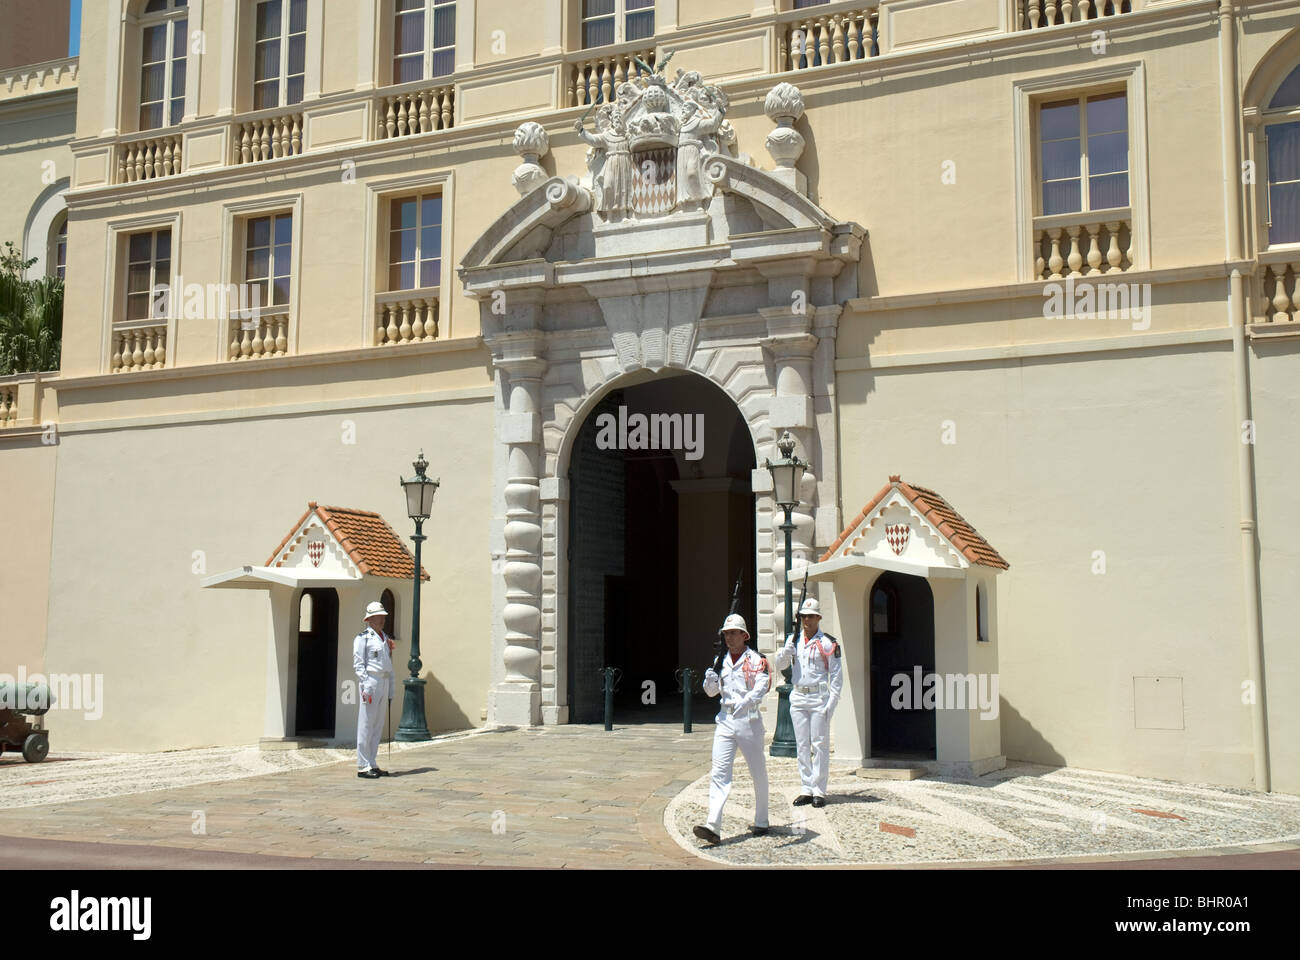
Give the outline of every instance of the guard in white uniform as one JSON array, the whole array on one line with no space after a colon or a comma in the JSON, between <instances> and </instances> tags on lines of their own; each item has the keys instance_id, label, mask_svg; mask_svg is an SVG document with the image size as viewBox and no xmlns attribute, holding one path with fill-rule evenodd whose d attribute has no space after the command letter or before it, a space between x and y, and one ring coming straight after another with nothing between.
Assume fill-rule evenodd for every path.
<instances>
[{"instance_id":1,"label":"guard in white uniform","mask_svg":"<svg viewBox=\"0 0 1300 960\"><path fill-rule=\"evenodd\" d=\"M841 695L843 671L840 646L836 638L821 631L819 626L821 618L819 603L815 598L807 598L799 612L802 628L797 647L793 633L776 655L776 669L783 670L793 661L790 711L796 739L798 764L802 785L801 795L793 801L794 805L812 804L815 808L824 806L829 773L829 723Z\"/></svg>"},{"instance_id":2,"label":"guard in white uniform","mask_svg":"<svg viewBox=\"0 0 1300 960\"><path fill-rule=\"evenodd\" d=\"M358 777L372 779L389 774L377 766L376 755L383 728L387 701L391 698L393 669L391 655L394 643L383 631L387 613L381 603L371 602L367 607L364 621L367 627L355 638L353 650L354 669L359 681L359 704L357 737Z\"/></svg>"},{"instance_id":3,"label":"guard in white uniform","mask_svg":"<svg viewBox=\"0 0 1300 960\"><path fill-rule=\"evenodd\" d=\"M754 824L750 831L758 836L768 832L768 783L764 750L764 730L759 710L761 699L770 687L770 671L766 659L747 646L749 635L742 615L732 614L727 617L721 631L728 650L723 654L720 674L711 668L704 673L703 688L708 697L721 696L714 736L707 825L694 827L694 834L712 845L719 844L723 809L731 788L735 755L738 747L744 756L754 784L755 796Z\"/></svg>"}]
</instances>

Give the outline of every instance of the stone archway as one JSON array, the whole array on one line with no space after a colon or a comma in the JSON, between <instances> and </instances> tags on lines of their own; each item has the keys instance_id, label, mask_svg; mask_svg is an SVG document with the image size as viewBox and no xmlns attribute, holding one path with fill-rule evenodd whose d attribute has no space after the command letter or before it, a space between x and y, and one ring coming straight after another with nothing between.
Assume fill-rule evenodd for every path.
<instances>
[{"instance_id":1,"label":"stone archway","mask_svg":"<svg viewBox=\"0 0 1300 960\"><path fill-rule=\"evenodd\" d=\"M522 124L514 145L524 160L511 179L521 197L469 247L459 271L466 295L479 301L482 336L492 355L496 384L495 528L493 536L495 628L489 714L494 722L516 724L566 721L561 639L565 625L568 487L566 475L575 428L617 381L669 371L701 375L727 394L749 427L757 465L774 456L779 433L790 430L799 456L809 463L795 515L794 563L805 563L839 531L838 426L834 386L834 340L844 301L857 295L857 267L865 232L858 224L838 221L806 197L805 182L794 166L803 142L791 123L804 112L800 92L788 83L776 86L764 106L778 128L766 141L779 166L769 173L730 153L736 136L724 120L728 98L693 72L638 77L621 84L608 110L620 114L632 151L649 146L676 154L678 180L691 188L640 207L636 188L603 182L628 166L603 161L613 142L599 128L587 177L548 177L538 161L549 149L549 133L538 123ZM755 512L757 622L751 630L761 649L772 649L781 611L774 600L782 590L768 474L760 469L750 472Z\"/></svg>"}]
</instances>

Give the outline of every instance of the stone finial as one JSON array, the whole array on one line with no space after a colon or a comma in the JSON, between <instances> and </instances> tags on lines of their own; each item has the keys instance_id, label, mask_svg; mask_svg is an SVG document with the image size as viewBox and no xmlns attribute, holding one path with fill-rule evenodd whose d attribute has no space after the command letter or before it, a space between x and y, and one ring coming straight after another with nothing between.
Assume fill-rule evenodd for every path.
<instances>
[{"instance_id":1,"label":"stone finial","mask_svg":"<svg viewBox=\"0 0 1300 960\"><path fill-rule=\"evenodd\" d=\"M529 121L522 124L516 129L513 139L513 148L524 160L513 172L512 183L521 196L526 195L549 178L538 162L549 150L549 138L544 128L537 122Z\"/></svg>"},{"instance_id":2,"label":"stone finial","mask_svg":"<svg viewBox=\"0 0 1300 960\"><path fill-rule=\"evenodd\" d=\"M783 125L782 121L787 120L792 123L802 117L805 107L801 92L796 86L787 82L780 82L767 95L764 106L765 112L769 119L776 123Z\"/></svg>"},{"instance_id":3,"label":"stone finial","mask_svg":"<svg viewBox=\"0 0 1300 960\"><path fill-rule=\"evenodd\" d=\"M793 125L804 113L804 101L798 88L787 82L778 83L765 98L765 113L777 126L767 137L765 143L777 166L773 173L775 177L802 194L806 192L806 177L794 167L805 147L805 140Z\"/></svg>"}]
</instances>

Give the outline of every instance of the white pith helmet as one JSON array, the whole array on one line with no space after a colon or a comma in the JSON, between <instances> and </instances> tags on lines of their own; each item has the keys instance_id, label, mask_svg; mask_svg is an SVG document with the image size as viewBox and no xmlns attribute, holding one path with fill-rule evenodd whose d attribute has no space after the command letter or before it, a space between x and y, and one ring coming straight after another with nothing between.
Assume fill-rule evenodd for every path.
<instances>
[{"instance_id":1,"label":"white pith helmet","mask_svg":"<svg viewBox=\"0 0 1300 960\"><path fill-rule=\"evenodd\" d=\"M747 641L750 637L743 615L738 614L731 614L726 617L721 628L722 631L733 629L739 630L743 632Z\"/></svg>"},{"instance_id":2,"label":"white pith helmet","mask_svg":"<svg viewBox=\"0 0 1300 960\"><path fill-rule=\"evenodd\" d=\"M805 600L799 610L799 616L810 615L821 617L820 605L818 600L810 597Z\"/></svg>"},{"instance_id":3,"label":"white pith helmet","mask_svg":"<svg viewBox=\"0 0 1300 960\"><path fill-rule=\"evenodd\" d=\"M381 603L377 601L373 601L368 604L366 609L363 621L379 615L387 616L388 613Z\"/></svg>"}]
</instances>

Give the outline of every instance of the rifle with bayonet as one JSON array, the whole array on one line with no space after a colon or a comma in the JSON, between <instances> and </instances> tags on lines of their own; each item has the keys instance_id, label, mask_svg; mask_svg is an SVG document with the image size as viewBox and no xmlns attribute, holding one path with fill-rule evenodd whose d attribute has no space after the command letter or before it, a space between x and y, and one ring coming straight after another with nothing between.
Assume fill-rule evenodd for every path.
<instances>
[{"instance_id":1,"label":"rifle with bayonet","mask_svg":"<svg viewBox=\"0 0 1300 960\"><path fill-rule=\"evenodd\" d=\"M713 667L714 673L720 673L724 658L727 653L726 643L723 635L724 631L720 628L718 632L717 647L717 654ZM739 610L743 576L743 567L738 576L733 591L730 608L728 615L737 614Z\"/></svg>"}]
</instances>

